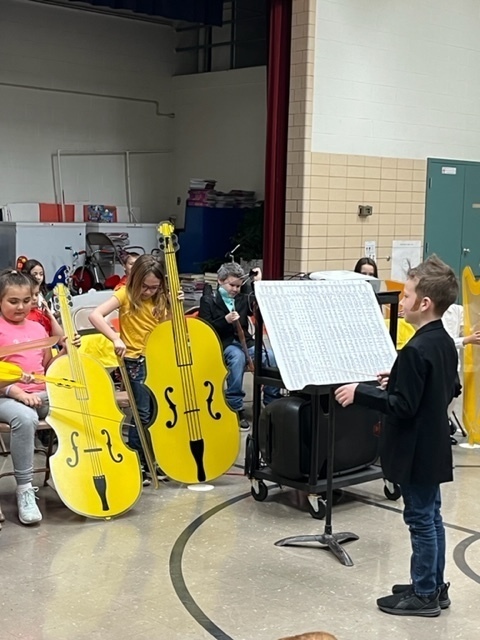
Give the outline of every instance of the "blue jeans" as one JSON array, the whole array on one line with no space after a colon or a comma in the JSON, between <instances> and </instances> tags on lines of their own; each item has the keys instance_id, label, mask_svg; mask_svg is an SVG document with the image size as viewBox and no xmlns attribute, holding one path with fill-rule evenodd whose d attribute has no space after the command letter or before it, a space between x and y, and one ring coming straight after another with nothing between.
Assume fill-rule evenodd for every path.
<instances>
[{"instance_id":1,"label":"blue jeans","mask_svg":"<svg viewBox=\"0 0 480 640\"><path fill-rule=\"evenodd\" d=\"M146 377L145 358L142 357L138 358L125 358L124 362L131 385L134 398L142 425L145 427L150 423L153 413L153 408L152 399L144 383ZM129 427L128 436L128 445L139 453L141 464L146 466L146 460L136 426L132 417L132 422Z\"/></svg>"},{"instance_id":2,"label":"blue jeans","mask_svg":"<svg viewBox=\"0 0 480 640\"><path fill-rule=\"evenodd\" d=\"M232 410L240 412L243 408L243 400L245 396L243 389L243 378L246 366L246 357L240 342L234 341L231 345L227 346L224 351L224 357L228 370L226 396L227 401ZM281 396L280 389L268 386L264 386L263 393L263 398L264 406ZM263 348L262 351L262 364L265 366L277 366L272 350ZM254 352L255 348L252 346L248 351L253 360Z\"/></svg>"},{"instance_id":3,"label":"blue jeans","mask_svg":"<svg viewBox=\"0 0 480 640\"><path fill-rule=\"evenodd\" d=\"M415 593L420 596L431 596L444 582L445 556L446 550L445 531L441 514L441 495L439 485L402 485L401 488L405 506L403 517L410 530L412 551L411 562L411 579Z\"/></svg>"}]
</instances>

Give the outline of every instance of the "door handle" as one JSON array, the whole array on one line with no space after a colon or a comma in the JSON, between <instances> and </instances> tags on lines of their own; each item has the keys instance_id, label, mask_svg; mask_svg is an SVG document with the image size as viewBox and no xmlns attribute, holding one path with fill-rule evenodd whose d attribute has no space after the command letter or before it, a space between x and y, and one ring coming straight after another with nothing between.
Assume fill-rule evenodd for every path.
<instances>
[{"instance_id":1,"label":"door handle","mask_svg":"<svg viewBox=\"0 0 480 640\"><path fill-rule=\"evenodd\" d=\"M463 254L466 255L470 253L470 249L468 248L463 248Z\"/></svg>"}]
</instances>

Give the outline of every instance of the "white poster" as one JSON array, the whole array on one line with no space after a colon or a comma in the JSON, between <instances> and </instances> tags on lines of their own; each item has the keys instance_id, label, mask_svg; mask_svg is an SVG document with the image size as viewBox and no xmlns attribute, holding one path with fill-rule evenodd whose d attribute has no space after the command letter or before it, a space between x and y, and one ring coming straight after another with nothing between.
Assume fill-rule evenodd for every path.
<instances>
[{"instance_id":1,"label":"white poster","mask_svg":"<svg viewBox=\"0 0 480 640\"><path fill-rule=\"evenodd\" d=\"M374 241L365 241L365 254L364 252L365 257L366 257L370 258L376 262L377 258L376 257L376 242Z\"/></svg>"},{"instance_id":2,"label":"white poster","mask_svg":"<svg viewBox=\"0 0 480 640\"><path fill-rule=\"evenodd\" d=\"M392 244L391 279L397 281L402 282L406 281L409 269L417 266L422 260L422 241L418 240L394 240Z\"/></svg>"}]
</instances>

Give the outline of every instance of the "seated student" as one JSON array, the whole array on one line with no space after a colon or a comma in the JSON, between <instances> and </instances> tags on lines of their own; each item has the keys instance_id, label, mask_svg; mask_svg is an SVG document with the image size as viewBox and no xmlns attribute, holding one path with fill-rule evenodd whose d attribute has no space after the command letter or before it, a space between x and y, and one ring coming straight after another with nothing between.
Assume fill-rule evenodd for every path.
<instances>
[{"instance_id":1,"label":"seated student","mask_svg":"<svg viewBox=\"0 0 480 640\"><path fill-rule=\"evenodd\" d=\"M125 274L120 280L114 288L114 292L126 285L127 279L132 269L133 265L138 258L139 254L135 252L129 252L127 255L123 264L125 272Z\"/></svg>"},{"instance_id":2,"label":"seated student","mask_svg":"<svg viewBox=\"0 0 480 640\"><path fill-rule=\"evenodd\" d=\"M29 384L35 381L32 375L24 373L18 381L24 384ZM0 377L0 394L2 389L6 388L11 386L11 382L7 381L2 381ZM5 520L5 517L3 513L0 504L0 531L2 528L2 524Z\"/></svg>"},{"instance_id":3,"label":"seated student","mask_svg":"<svg viewBox=\"0 0 480 640\"><path fill-rule=\"evenodd\" d=\"M29 259L24 263L21 271L25 274L36 280L39 286L39 299L42 304L46 300L48 291L45 279L45 270L42 264L38 260L34 259Z\"/></svg>"},{"instance_id":4,"label":"seated student","mask_svg":"<svg viewBox=\"0 0 480 640\"><path fill-rule=\"evenodd\" d=\"M225 361L228 369L226 397L229 406L239 414L241 430L248 430L250 426L245 416L243 402L245 395L243 388L243 378L247 362L247 358L238 334L238 320L245 337L246 346L250 357L254 356L254 340L248 329L248 316L252 314L250 310L248 295L242 293L241 289L245 279L245 274L241 266L236 263L226 263L221 266L217 273L218 287L212 295L205 295L201 297L199 316L210 324L217 332L223 345ZM276 398L281 397L280 389L273 387L265 386L263 392L265 406ZM264 348L262 361L265 366L276 366L276 362L272 351ZM261 273L258 268L254 280L261 280Z\"/></svg>"},{"instance_id":5,"label":"seated student","mask_svg":"<svg viewBox=\"0 0 480 640\"><path fill-rule=\"evenodd\" d=\"M375 262L372 258L367 257L363 257L359 259L354 268L354 272L359 273L363 275L372 276L378 279L378 270L377 266Z\"/></svg>"},{"instance_id":6,"label":"seated student","mask_svg":"<svg viewBox=\"0 0 480 640\"><path fill-rule=\"evenodd\" d=\"M62 328L51 311L44 297L40 293L41 285L35 277L29 276L31 282L32 288L31 309L27 316L27 319L37 322L43 326L49 336L63 336L64 332Z\"/></svg>"},{"instance_id":7,"label":"seated student","mask_svg":"<svg viewBox=\"0 0 480 640\"><path fill-rule=\"evenodd\" d=\"M11 429L10 444L15 479L17 484L16 495L20 523L27 525L40 522L43 517L36 504L35 491L32 485L33 475L34 437L40 419L45 418L49 410L48 399L45 382L33 382L31 376L27 375L22 377L19 381L2 387L0 394L0 421L9 424ZM48 337L45 330L39 323L26 319L31 307L32 287L31 277L15 270L5 270L0 273L0 346L7 346L17 343L27 342ZM35 372L43 375L54 360L51 349L34 349L2 357L4 361L19 365L26 373ZM77 336L74 343L78 345ZM63 355L61 350L58 355Z\"/></svg>"}]
</instances>

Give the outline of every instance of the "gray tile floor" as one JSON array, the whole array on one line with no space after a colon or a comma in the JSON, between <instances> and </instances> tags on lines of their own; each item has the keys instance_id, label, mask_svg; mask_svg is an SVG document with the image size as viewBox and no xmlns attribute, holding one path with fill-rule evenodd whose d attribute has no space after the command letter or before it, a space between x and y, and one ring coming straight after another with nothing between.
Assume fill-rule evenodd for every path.
<instances>
[{"instance_id":1,"label":"gray tile floor","mask_svg":"<svg viewBox=\"0 0 480 640\"><path fill-rule=\"evenodd\" d=\"M198 493L172 483L163 483L158 491L148 486L135 508L122 518L109 522L86 520L67 510L50 487L39 489L39 500L44 519L40 526L24 527L17 521L12 481L9 477L0 483L0 500L7 519L0 534L0 640L19 638L31 640L135 639L186 640L274 640L289 634L318 630L333 632L340 640L469 640L480 638L480 616L478 609L480 590L480 450L466 450L455 446L456 482L444 486L444 516L448 529L448 578L451 582L452 607L433 620L386 616L376 609L375 598L387 594L392 583L408 580L409 539L401 517L401 504L385 500L381 480L349 489L334 510L334 530L354 530L361 538L347 547L355 566L346 569L331 554L319 548L277 548L273 543L284 536L323 531L323 524L307 515L304 496L291 490L272 488L266 502L257 503L250 496L250 486L239 467L215 482L212 492ZM11 464L0 457L0 467Z\"/></svg>"}]
</instances>

